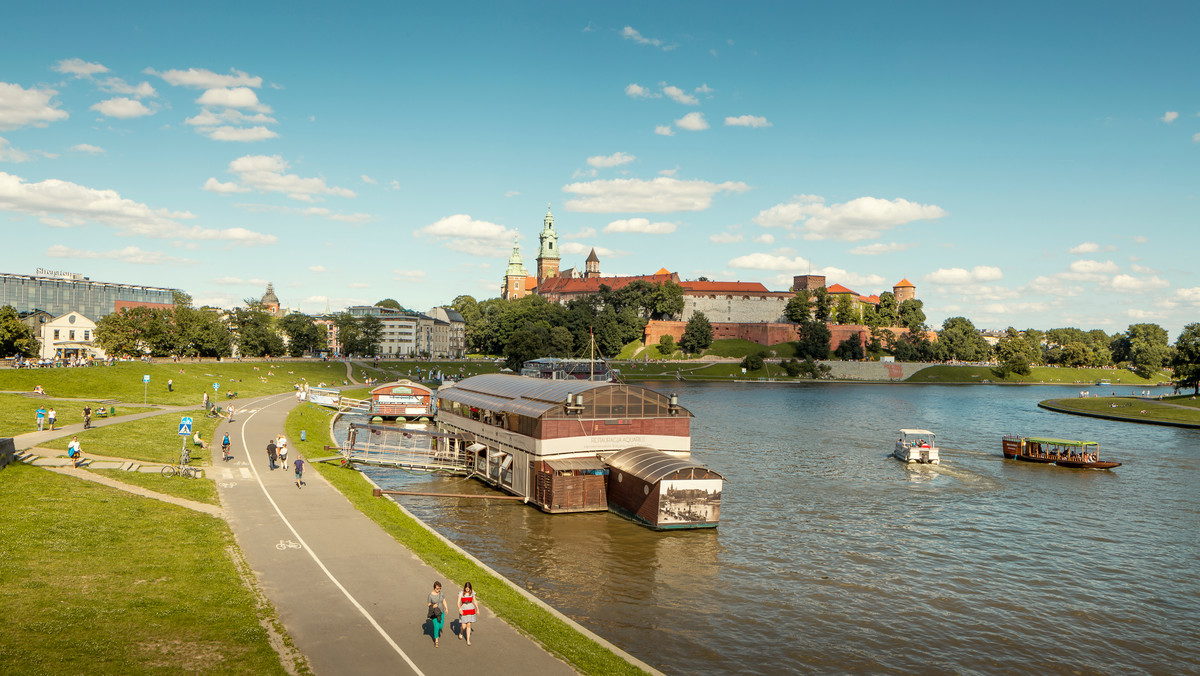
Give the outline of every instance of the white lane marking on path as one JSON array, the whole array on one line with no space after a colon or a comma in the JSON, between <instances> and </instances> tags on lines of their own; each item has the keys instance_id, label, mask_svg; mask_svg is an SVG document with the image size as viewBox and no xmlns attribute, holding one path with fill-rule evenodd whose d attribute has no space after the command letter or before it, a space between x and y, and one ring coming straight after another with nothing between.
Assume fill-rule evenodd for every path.
<instances>
[{"instance_id":1,"label":"white lane marking on path","mask_svg":"<svg viewBox=\"0 0 1200 676\"><path fill-rule=\"evenodd\" d=\"M252 477L251 473L249 469L245 467L241 467L239 470L241 477L247 479L251 479Z\"/></svg>"},{"instance_id":2,"label":"white lane marking on path","mask_svg":"<svg viewBox=\"0 0 1200 676\"><path fill-rule=\"evenodd\" d=\"M426 676L367 610L361 603L357 601L324 564L314 551L307 544L287 518L269 492L255 466L251 463L250 468L265 496L275 510L279 517L293 534L298 542L330 580L343 594L379 634L410 667L417 676ZM257 413L286 400L282 398L256 410L242 421L247 424ZM243 424L241 431L243 449L249 447L246 441L245 432L248 425Z\"/></svg>"}]
</instances>

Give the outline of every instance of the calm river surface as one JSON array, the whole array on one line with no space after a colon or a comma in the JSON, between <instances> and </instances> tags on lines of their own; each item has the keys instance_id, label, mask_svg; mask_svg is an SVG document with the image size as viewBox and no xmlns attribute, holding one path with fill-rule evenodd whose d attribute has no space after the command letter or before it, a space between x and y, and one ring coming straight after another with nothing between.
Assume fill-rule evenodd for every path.
<instances>
[{"instance_id":1,"label":"calm river surface","mask_svg":"<svg viewBox=\"0 0 1200 676\"><path fill-rule=\"evenodd\" d=\"M1200 431L1111 422L1041 411L1037 400L1077 395L1079 387L935 386L836 384L797 385L676 383L650 386L676 393L693 415L693 455L727 477L718 530L659 534L609 514L548 515L519 503L404 497L402 503L426 522L512 580L594 631L668 674L797 673L1200 673ZM1002 459L999 437L1009 432L1100 441L1102 457L1125 463L1114 471L1071 470ZM938 433L943 465L937 467L906 466L888 457L900 427L928 428ZM424 477L376 467L368 475L385 487L463 492L491 490L470 480Z\"/></svg>"}]
</instances>

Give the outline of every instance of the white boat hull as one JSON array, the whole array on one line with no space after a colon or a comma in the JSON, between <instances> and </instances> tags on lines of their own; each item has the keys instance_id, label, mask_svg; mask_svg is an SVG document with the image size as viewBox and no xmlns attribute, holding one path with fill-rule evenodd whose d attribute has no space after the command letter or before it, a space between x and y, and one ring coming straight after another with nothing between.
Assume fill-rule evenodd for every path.
<instances>
[{"instance_id":1,"label":"white boat hull","mask_svg":"<svg viewBox=\"0 0 1200 676\"><path fill-rule=\"evenodd\" d=\"M932 464L940 464L940 458L937 448L930 447L926 448L914 447L896 448L892 455L897 459L903 462L909 463Z\"/></svg>"}]
</instances>

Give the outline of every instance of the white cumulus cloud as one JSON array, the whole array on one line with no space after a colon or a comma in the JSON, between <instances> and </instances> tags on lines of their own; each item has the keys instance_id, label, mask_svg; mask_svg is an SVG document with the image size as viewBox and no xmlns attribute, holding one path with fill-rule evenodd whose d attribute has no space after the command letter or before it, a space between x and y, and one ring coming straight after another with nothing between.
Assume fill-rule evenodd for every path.
<instances>
[{"instance_id":1,"label":"white cumulus cloud","mask_svg":"<svg viewBox=\"0 0 1200 676\"><path fill-rule=\"evenodd\" d=\"M121 78L115 77L109 77L97 83L100 88L107 92L117 94L134 96L138 98L149 98L154 97L158 94L150 83L144 81L136 85L131 85Z\"/></svg>"},{"instance_id":2,"label":"white cumulus cloud","mask_svg":"<svg viewBox=\"0 0 1200 676\"><path fill-rule=\"evenodd\" d=\"M308 269L311 272L318 273L322 273L326 272L326 268L322 265L315 265L313 266L309 266Z\"/></svg>"},{"instance_id":3,"label":"white cumulus cloud","mask_svg":"<svg viewBox=\"0 0 1200 676\"><path fill-rule=\"evenodd\" d=\"M107 116L122 119L127 119L150 115L156 112L143 104L140 100L124 97L117 97L94 104L89 108Z\"/></svg>"},{"instance_id":4,"label":"white cumulus cloud","mask_svg":"<svg viewBox=\"0 0 1200 676\"><path fill-rule=\"evenodd\" d=\"M656 125L654 133L658 135L669 136L674 136L674 132L672 128L668 125Z\"/></svg>"},{"instance_id":5,"label":"white cumulus cloud","mask_svg":"<svg viewBox=\"0 0 1200 676\"><path fill-rule=\"evenodd\" d=\"M587 164L593 167L600 168L610 168L630 163L636 161L636 156L622 152L617 152L612 155L606 156L595 156L587 158Z\"/></svg>"},{"instance_id":6,"label":"white cumulus cloud","mask_svg":"<svg viewBox=\"0 0 1200 676\"><path fill-rule=\"evenodd\" d=\"M697 131L709 129L709 124L704 118L703 113L697 112L692 112L675 121L675 124L678 128L690 131Z\"/></svg>"},{"instance_id":7,"label":"white cumulus cloud","mask_svg":"<svg viewBox=\"0 0 1200 676\"><path fill-rule=\"evenodd\" d=\"M56 72L73 75L77 78L85 78L90 79L94 74L107 72L110 70L101 64L88 62L78 58L59 60L52 68Z\"/></svg>"},{"instance_id":8,"label":"white cumulus cloud","mask_svg":"<svg viewBox=\"0 0 1200 676\"><path fill-rule=\"evenodd\" d=\"M247 155L229 162L228 172L238 176L241 185L263 192L278 192L300 201L313 202L317 196L326 194L345 197L354 197L355 193L348 189L328 185L324 178L306 178L291 174L284 173L290 166L281 156Z\"/></svg>"},{"instance_id":9,"label":"white cumulus cloud","mask_svg":"<svg viewBox=\"0 0 1200 676\"><path fill-rule=\"evenodd\" d=\"M278 137L277 133L263 126L258 126L246 128L227 126L221 126L215 128L199 130L211 139L221 141L250 142L265 140Z\"/></svg>"},{"instance_id":10,"label":"white cumulus cloud","mask_svg":"<svg viewBox=\"0 0 1200 676\"><path fill-rule=\"evenodd\" d=\"M262 84L262 78L239 71L231 69L231 74L218 74L206 69L170 70L160 73L151 68L147 68L143 72L147 74L158 76L173 86L181 86L198 89L227 88L245 86L256 88L260 88Z\"/></svg>"},{"instance_id":11,"label":"white cumulus cloud","mask_svg":"<svg viewBox=\"0 0 1200 676\"><path fill-rule=\"evenodd\" d=\"M711 206L713 196L719 193L741 193L751 189L743 182L712 183L698 180L684 180L668 177L659 177L651 180L633 179L617 179L575 183L564 186L562 191L578 195L577 199L567 200L565 207L570 211L597 213L632 212L667 213L679 211L699 211L707 209Z\"/></svg>"},{"instance_id":12,"label":"white cumulus cloud","mask_svg":"<svg viewBox=\"0 0 1200 676\"><path fill-rule=\"evenodd\" d=\"M102 148L94 145L84 143L75 145L69 148L70 151L81 152L92 154L102 154L106 151Z\"/></svg>"},{"instance_id":13,"label":"white cumulus cloud","mask_svg":"<svg viewBox=\"0 0 1200 676\"><path fill-rule=\"evenodd\" d=\"M663 40L655 38L645 38L640 32L629 26L625 26L621 32L621 36L638 44L651 46L663 49L665 51L670 51L676 48L676 45L672 45L665 44Z\"/></svg>"},{"instance_id":14,"label":"white cumulus cloud","mask_svg":"<svg viewBox=\"0 0 1200 676\"><path fill-rule=\"evenodd\" d=\"M82 226L90 221L114 228L119 235L186 240L221 240L252 244L269 244L277 241L277 237L239 228L213 229L198 226L184 226L177 221L196 218L193 214L152 208L144 204L121 197L115 190L99 190L56 179L49 179L32 184L15 175L0 172L0 210L31 214L46 219L53 219L60 225Z\"/></svg>"},{"instance_id":15,"label":"white cumulus cloud","mask_svg":"<svg viewBox=\"0 0 1200 676\"><path fill-rule=\"evenodd\" d=\"M455 214L441 219L414 232L414 236L429 238L441 243L444 247L471 255L483 257L507 256L511 251L512 242L517 232L494 223L474 219L467 214Z\"/></svg>"},{"instance_id":16,"label":"white cumulus cloud","mask_svg":"<svg viewBox=\"0 0 1200 676\"><path fill-rule=\"evenodd\" d=\"M208 191L224 194L241 193L250 192L252 189L239 185L234 182L221 182L214 178L210 177L205 183L202 189Z\"/></svg>"},{"instance_id":17,"label":"white cumulus cloud","mask_svg":"<svg viewBox=\"0 0 1200 676\"><path fill-rule=\"evenodd\" d=\"M27 161L31 158L29 154L14 147L5 139L0 136L0 162L9 162L18 163Z\"/></svg>"},{"instance_id":18,"label":"white cumulus cloud","mask_svg":"<svg viewBox=\"0 0 1200 676\"><path fill-rule=\"evenodd\" d=\"M1180 288L1175 290L1174 299L1178 301L1200 307L1200 287L1191 287L1189 288Z\"/></svg>"},{"instance_id":19,"label":"white cumulus cloud","mask_svg":"<svg viewBox=\"0 0 1200 676\"><path fill-rule=\"evenodd\" d=\"M1069 253L1073 254L1094 253L1100 250L1098 243L1092 242L1084 242L1069 249Z\"/></svg>"},{"instance_id":20,"label":"white cumulus cloud","mask_svg":"<svg viewBox=\"0 0 1200 676\"><path fill-rule=\"evenodd\" d=\"M247 87L236 87L232 88L216 88L206 90L195 102L203 106L219 106L229 108L243 108L265 113L271 112L270 108L260 103L255 91Z\"/></svg>"},{"instance_id":21,"label":"white cumulus cloud","mask_svg":"<svg viewBox=\"0 0 1200 676\"><path fill-rule=\"evenodd\" d=\"M906 244L896 243L872 243L872 244L855 247L848 252L855 255L878 255L888 253L904 251L916 245L911 243Z\"/></svg>"},{"instance_id":22,"label":"white cumulus cloud","mask_svg":"<svg viewBox=\"0 0 1200 676\"><path fill-rule=\"evenodd\" d=\"M662 90L664 94L675 102L686 105L699 105L699 101L697 97L688 93L678 87L662 83Z\"/></svg>"},{"instance_id":23,"label":"white cumulus cloud","mask_svg":"<svg viewBox=\"0 0 1200 676\"><path fill-rule=\"evenodd\" d=\"M744 115L736 117L725 117L725 126L739 126L755 128L769 127L773 125L765 117L749 115Z\"/></svg>"},{"instance_id":24,"label":"white cumulus cloud","mask_svg":"<svg viewBox=\"0 0 1200 676\"><path fill-rule=\"evenodd\" d=\"M62 245L53 245L45 251L46 256L56 258L87 259L104 259L115 260L125 263L143 265L180 264L192 264L198 261L166 255L161 252L146 251L135 246L129 246L121 249L104 252L66 247Z\"/></svg>"},{"instance_id":25,"label":"white cumulus cloud","mask_svg":"<svg viewBox=\"0 0 1200 676\"><path fill-rule=\"evenodd\" d=\"M652 222L644 218L633 218L614 221L605 226L603 231L607 233L631 233L654 234L668 234L674 232L677 228L676 224L668 222Z\"/></svg>"},{"instance_id":26,"label":"white cumulus cloud","mask_svg":"<svg viewBox=\"0 0 1200 676\"><path fill-rule=\"evenodd\" d=\"M19 84L0 82L0 130L12 130L27 126L44 127L50 122L68 118L70 114L58 108L59 103L50 101L59 93L52 89L25 89Z\"/></svg>"},{"instance_id":27,"label":"white cumulus cloud","mask_svg":"<svg viewBox=\"0 0 1200 676\"><path fill-rule=\"evenodd\" d=\"M710 241L719 244L735 243L743 241L743 235L740 233L735 233L723 232L712 235L709 237Z\"/></svg>"},{"instance_id":28,"label":"white cumulus cloud","mask_svg":"<svg viewBox=\"0 0 1200 676\"><path fill-rule=\"evenodd\" d=\"M652 91L635 83L631 83L626 87L624 91L626 95L632 98L660 98L661 94Z\"/></svg>"},{"instance_id":29,"label":"white cumulus cloud","mask_svg":"<svg viewBox=\"0 0 1200 676\"><path fill-rule=\"evenodd\" d=\"M1122 293L1142 293L1158 289L1166 288L1170 285L1167 281L1155 276L1140 278L1125 274L1117 274L1110 280L1110 286L1114 291Z\"/></svg>"},{"instance_id":30,"label":"white cumulus cloud","mask_svg":"<svg viewBox=\"0 0 1200 676\"><path fill-rule=\"evenodd\" d=\"M1179 113L1176 111L1167 111L1161 119L1164 123L1171 123L1179 117Z\"/></svg>"},{"instance_id":31,"label":"white cumulus cloud","mask_svg":"<svg viewBox=\"0 0 1200 676\"><path fill-rule=\"evenodd\" d=\"M807 270L810 265L809 261L802 257L790 257L785 255L762 253L749 254L734 258L727 263L728 267L735 269L742 269L776 271L782 271Z\"/></svg>"},{"instance_id":32,"label":"white cumulus cloud","mask_svg":"<svg viewBox=\"0 0 1200 676\"><path fill-rule=\"evenodd\" d=\"M970 271L959 267L939 269L924 276L924 280L936 284L951 285L965 285L1000 280L1003 276L1002 271L994 266L974 266Z\"/></svg>"},{"instance_id":33,"label":"white cumulus cloud","mask_svg":"<svg viewBox=\"0 0 1200 676\"><path fill-rule=\"evenodd\" d=\"M803 222L801 229L805 232L804 239L813 240L834 239L852 241L876 238L888 229L917 220L929 220L943 217L947 212L935 205L923 205L903 199L888 200L871 197L861 197L842 204L826 205L821 197L812 195L800 195L792 202L777 205L761 212L753 221L762 227L782 227L791 231L797 223Z\"/></svg>"}]
</instances>

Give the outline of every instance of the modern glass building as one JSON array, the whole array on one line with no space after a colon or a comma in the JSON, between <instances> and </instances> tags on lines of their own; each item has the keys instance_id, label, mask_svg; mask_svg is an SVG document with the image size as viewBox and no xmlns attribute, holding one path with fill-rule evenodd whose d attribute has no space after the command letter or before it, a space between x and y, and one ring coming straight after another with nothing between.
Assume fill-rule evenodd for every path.
<instances>
[{"instance_id":1,"label":"modern glass building","mask_svg":"<svg viewBox=\"0 0 1200 676\"><path fill-rule=\"evenodd\" d=\"M79 274L39 269L37 275L23 275L0 273L0 306L12 305L18 313L42 310L56 317L75 311L95 320L126 307L173 307L175 289L93 281Z\"/></svg>"}]
</instances>

